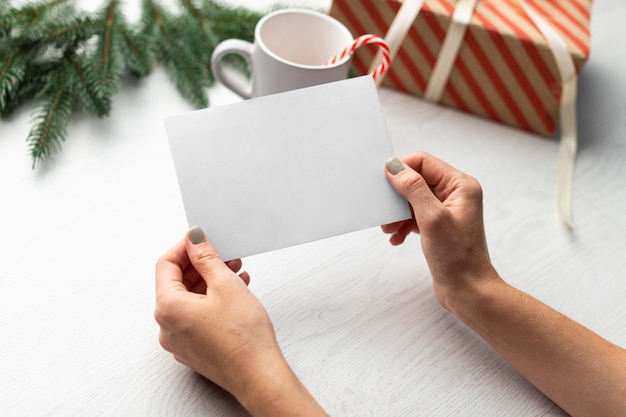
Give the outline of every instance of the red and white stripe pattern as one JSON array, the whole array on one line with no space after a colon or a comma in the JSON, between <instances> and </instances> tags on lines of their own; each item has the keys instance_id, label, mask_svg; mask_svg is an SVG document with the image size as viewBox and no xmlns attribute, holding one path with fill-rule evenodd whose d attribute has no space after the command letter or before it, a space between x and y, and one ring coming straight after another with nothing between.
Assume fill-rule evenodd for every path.
<instances>
[{"instance_id":1,"label":"red and white stripe pattern","mask_svg":"<svg viewBox=\"0 0 626 417\"><path fill-rule=\"evenodd\" d=\"M345 48L326 61L324 65L332 65L342 60L348 56L352 56L358 48L364 45L375 45L380 49L383 58L381 63L371 74L375 80L380 76L386 73L390 66L390 54L389 49L385 41L381 38L375 35L367 34L358 37L351 45Z\"/></svg>"},{"instance_id":2,"label":"red and white stripe pattern","mask_svg":"<svg viewBox=\"0 0 626 417\"><path fill-rule=\"evenodd\" d=\"M549 136L555 131L558 121L561 81L553 56L544 38L526 14L517 0L480 0L475 10L441 99L441 103L530 131ZM384 84L419 96L423 96L458 0L427 0L409 32L384 80ZM590 32L589 28L591 0L526 0L528 4L552 26L564 39L579 70L589 55ZM333 0L330 14L345 24L352 33L370 33L385 34L402 4L402 0ZM353 55L353 67L359 74L367 73L375 53L368 48L362 48Z\"/></svg>"}]
</instances>

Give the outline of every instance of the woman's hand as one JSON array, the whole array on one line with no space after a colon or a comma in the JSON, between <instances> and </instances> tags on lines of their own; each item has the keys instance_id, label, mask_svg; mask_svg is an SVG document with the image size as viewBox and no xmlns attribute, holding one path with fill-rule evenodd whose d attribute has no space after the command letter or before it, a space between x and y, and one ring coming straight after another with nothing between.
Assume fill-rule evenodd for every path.
<instances>
[{"instance_id":1,"label":"woman's hand","mask_svg":"<svg viewBox=\"0 0 626 417\"><path fill-rule=\"evenodd\" d=\"M414 219L382 226L383 231L391 234L391 244L401 244L412 231L420 233L422 248L432 274L435 292L441 304L449 308L449 297L455 296L459 290L472 289L479 283L495 279L499 279L490 262L484 231L482 205L482 190L480 184L475 179L427 153L419 152L404 157L399 160L394 158L388 161L386 167L387 178L398 193L408 201L413 212Z\"/></svg>"},{"instance_id":2,"label":"woman's hand","mask_svg":"<svg viewBox=\"0 0 626 417\"><path fill-rule=\"evenodd\" d=\"M422 248L432 274L435 293L440 303L478 334L506 359L535 386L573 416L624 416L626 412L626 350L607 341L583 326L521 291L507 284L498 276L489 259L483 224L481 187L475 179L426 153L416 153L398 160L394 158L387 162L386 175L393 186L411 205L415 219L383 226L384 231L391 234L391 244L401 244L411 231L420 231Z\"/></svg>"},{"instance_id":3,"label":"woman's hand","mask_svg":"<svg viewBox=\"0 0 626 417\"><path fill-rule=\"evenodd\" d=\"M246 271L236 275L242 265L240 260L224 263L201 229L193 227L185 238L159 259L156 268L156 296L155 317L160 327L160 342L164 349L172 353L175 359L229 391L255 416L306 415L326 415L297 378L285 360L277 342L272 324L266 311L260 302L247 287L250 278Z\"/></svg>"}]
</instances>

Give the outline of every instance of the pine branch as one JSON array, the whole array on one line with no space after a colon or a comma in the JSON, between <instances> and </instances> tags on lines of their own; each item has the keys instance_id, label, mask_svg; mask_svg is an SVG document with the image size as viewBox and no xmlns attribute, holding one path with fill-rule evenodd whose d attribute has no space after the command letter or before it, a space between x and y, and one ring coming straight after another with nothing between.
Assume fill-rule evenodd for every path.
<instances>
[{"instance_id":1,"label":"pine branch","mask_svg":"<svg viewBox=\"0 0 626 417\"><path fill-rule=\"evenodd\" d=\"M0 42L4 38L8 37L10 33L12 27L12 23L9 17L10 6L8 2L0 2Z\"/></svg>"},{"instance_id":2,"label":"pine branch","mask_svg":"<svg viewBox=\"0 0 626 417\"><path fill-rule=\"evenodd\" d=\"M27 141L33 162L33 168L37 162L50 154L52 150L59 150L67 135L66 128L72 112L73 96L68 87L66 65L57 67L50 74L48 87L36 98L33 109L33 119L35 123L28 136Z\"/></svg>"},{"instance_id":3,"label":"pine branch","mask_svg":"<svg viewBox=\"0 0 626 417\"><path fill-rule=\"evenodd\" d=\"M67 84L75 87L67 91L78 94L85 108L92 114L100 118L108 115L111 107L111 92L106 85L102 85L102 78L91 64L90 59L73 53L68 53L66 57L67 67Z\"/></svg>"},{"instance_id":4,"label":"pine branch","mask_svg":"<svg viewBox=\"0 0 626 417\"><path fill-rule=\"evenodd\" d=\"M15 95L5 102L5 106L0 109L0 117L7 117L11 114L21 105L26 101L32 99L39 92L43 90L46 84L45 79L48 73L58 63L44 62L42 63L28 64L25 71L25 75L23 80L19 87L16 90Z\"/></svg>"},{"instance_id":5,"label":"pine branch","mask_svg":"<svg viewBox=\"0 0 626 417\"><path fill-rule=\"evenodd\" d=\"M151 72L155 65L155 55L151 47L151 41L145 33L132 27L125 26L121 33L123 40L120 44L122 49L122 53L124 57L125 63L129 70L139 77L146 76Z\"/></svg>"},{"instance_id":6,"label":"pine branch","mask_svg":"<svg viewBox=\"0 0 626 417\"><path fill-rule=\"evenodd\" d=\"M198 57L189 45L193 45L197 33L194 29L193 19L183 20L174 18L154 0L143 0L143 17L142 22L145 33L154 39L154 51L158 61L164 66L170 78L182 96L199 108L208 106L207 90L210 85L207 66Z\"/></svg>"},{"instance_id":7,"label":"pine branch","mask_svg":"<svg viewBox=\"0 0 626 417\"><path fill-rule=\"evenodd\" d=\"M10 22L12 27L11 34L13 38L18 39L25 38L25 34L29 34L35 38L37 33L43 31L53 22L61 23L66 21L69 16L73 16L75 12L71 3L69 0L52 0L50 1L24 5L21 9L11 9L8 16Z\"/></svg>"},{"instance_id":8,"label":"pine branch","mask_svg":"<svg viewBox=\"0 0 626 417\"><path fill-rule=\"evenodd\" d=\"M183 10L188 14L196 21L200 28L197 34L199 41L199 45L202 50L198 52L198 56L206 58L202 61L206 62L207 68L210 68L210 58L220 39L213 29L213 22L209 16L205 14L204 10L193 2L193 0L180 0Z\"/></svg>"},{"instance_id":9,"label":"pine branch","mask_svg":"<svg viewBox=\"0 0 626 417\"><path fill-rule=\"evenodd\" d=\"M20 37L23 33L38 27L45 18L57 17L57 13L66 0L55 0L50 2L33 5L27 5L20 9L11 8L8 4L4 4L0 9L0 114L6 115L17 107L12 104L17 98L25 96L19 92L24 78L27 64L36 58L41 52L43 48L42 44L38 43L23 44Z\"/></svg>"},{"instance_id":10,"label":"pine branch","mask_svg":"<svg viewBox=\"0 0 626 417\"><path fill-rule=\"evenodd\" d=\"M76 15L66 21L55 19L54 22L47 21L43 24L39 26L31 28L24 32L20 38L21 45L28 46L33 44L42 43L52 45L61 48L71 45L76 45L81 41L87 40L97 34L97 24L91 17Z\"/></svg>"},{"instance_id":11,"label":"pine branch","mask_svg":"<svg viewBox=\"0 0 626 417\"><path fill-rule=\"evenodd\" d=\"M62 14L67 15L66 9L69 7L68 0L54 0L52 1L28 4L19 9L12 8L9 4L3 4L0 8L0 31L6 27L10 30L4 33L7 37L12 31L16 37L24 31L34 27L50 18L55 18L60 8L64 8Z\"/></svg>"},{"instance_id":12,"label":"pine branch","mask_svg":"<svg viewBox=\"0 0 626 417\"><path fill-rule=\"evenodd\" d=\"M110 97L117 90L120 77L125 68L125 58L122 52L123 48L124 36L123 32L127 30L126 23L123 18L119 9L119 0L109 0L105 8L98 13L98 24L99 28L93 59L92 65L98 70L100 79L100 87L105 90L104 94Z\"/></svg>"},{"instance_id":13,"label":"pine branch","mask_svg":"<svg viewBox=\"0 0 626 417\"><path fill-rule=\"evenodd\" d=\"M6 52L5 54L0 54L0 113L4 110L8 103L14 99L25 74L26 66L28 62L28 57L23 54L21 54L19 50L14 49Z\"/></svg>"},{"instance_id":14,"label":"pine branch","mask_svg":"<svg viewBox=\"0 0 626 417\"><path fill-rule=\"evenodd\" d=\"M120 22L118 9L120 3L116 0L110 0L104 11L102 18L104 29L102 33L99 33L99 40L95 55L98 59L96 65L102 73L102 77L101 82L102 86L115 91L116 85L120 75L124 69L124 61L121 55L118 44L120 40Z\"/></svg>"},{"instance_id":15,"label":"pine branch","mask_svg":"<svg viewBox=\"0 0 626 417\"><path fill-rule=\"evenodd\" d=\"M118 91L121 76L127 69L136 76L147 76L158 62L163 65L170 79L183 97L198 107L206 107L208 103L207 91L213 80L210 68L210 57L216 45L227 38L253 39L254 28L262 14L243 9L227 7L210 0L179 0L181 13L171 13L160 5L158 0L142 0L142 17L139 24L129 24L120 8L120 0L105 0L102 9L95 13L87 15L75 9L72 0L52 0L33 2L14 8L8 0L0 0L0 117L6 117L27 101L33 99L33 125L27 140L34 164L59 149L67 134L67 127L77 96L88 112L101 118L109 114L114 94ZM239 59L240 67L245 68L243 60ZM238 57L226 57L234 61Z\"/></svg>"},{"instance_id":16,"label":"pine branch","mask_svg":"<svg viewBox=\"0 0 626 417\"><path fill-rule=\"evenodd\" d=\"M213 43L205 36L201 21L197 20L196 17L189 13L184 13L174 17L173 27L171 32L175 39L179 39L179 43L184 43L186 49L186 53L197 63L198 67L203 67L202 76L206 78L205 88L213 84L214 80L213 74L210 70L210 57L217 43Z\"/></svg>"}]
</instances>

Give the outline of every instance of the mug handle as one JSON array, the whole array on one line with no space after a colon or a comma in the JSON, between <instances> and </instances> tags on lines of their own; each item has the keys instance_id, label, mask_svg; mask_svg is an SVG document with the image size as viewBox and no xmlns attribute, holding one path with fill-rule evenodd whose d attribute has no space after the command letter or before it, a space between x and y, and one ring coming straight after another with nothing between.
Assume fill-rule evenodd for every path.
<instances>
[{"instance_id":1,"label":"mug handle","mask_svg":"<svg viewBox=\"0 0 626 417\"><path fill-rule=\"evenodd\" d=\"M229 39L223 41L216 46L211 58L211 67L214 77L235 93L245 99L251 98L252 94L252 83L245 83L240 80L236 80L229 72L224 70L221 64L221 60L225 55L234 54L241 56L245 61L252 72L252 57L253 44L244 40L234 39Z\"/></svg>"}]
</instances>

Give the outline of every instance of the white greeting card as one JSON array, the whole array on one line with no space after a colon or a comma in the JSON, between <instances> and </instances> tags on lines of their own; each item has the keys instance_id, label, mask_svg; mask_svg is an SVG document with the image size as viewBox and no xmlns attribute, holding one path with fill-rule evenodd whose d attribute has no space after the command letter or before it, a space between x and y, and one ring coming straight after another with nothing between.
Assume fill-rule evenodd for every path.
<instances>
[{"instance_id":1,"label":"white greeting card","mask_svg":"<svg viewBox=\"0 0 626 417\"><path fill-rule=\"evenodd\" d=\"M370 75L259 98L224 106L200 110L167 118L165 123L189 226L202 226L224 260L228 260L269 251L410 218L408 204L396 194L384 176L384 163L393 153L376 88Z\"/></svg>"}]
</instances>

